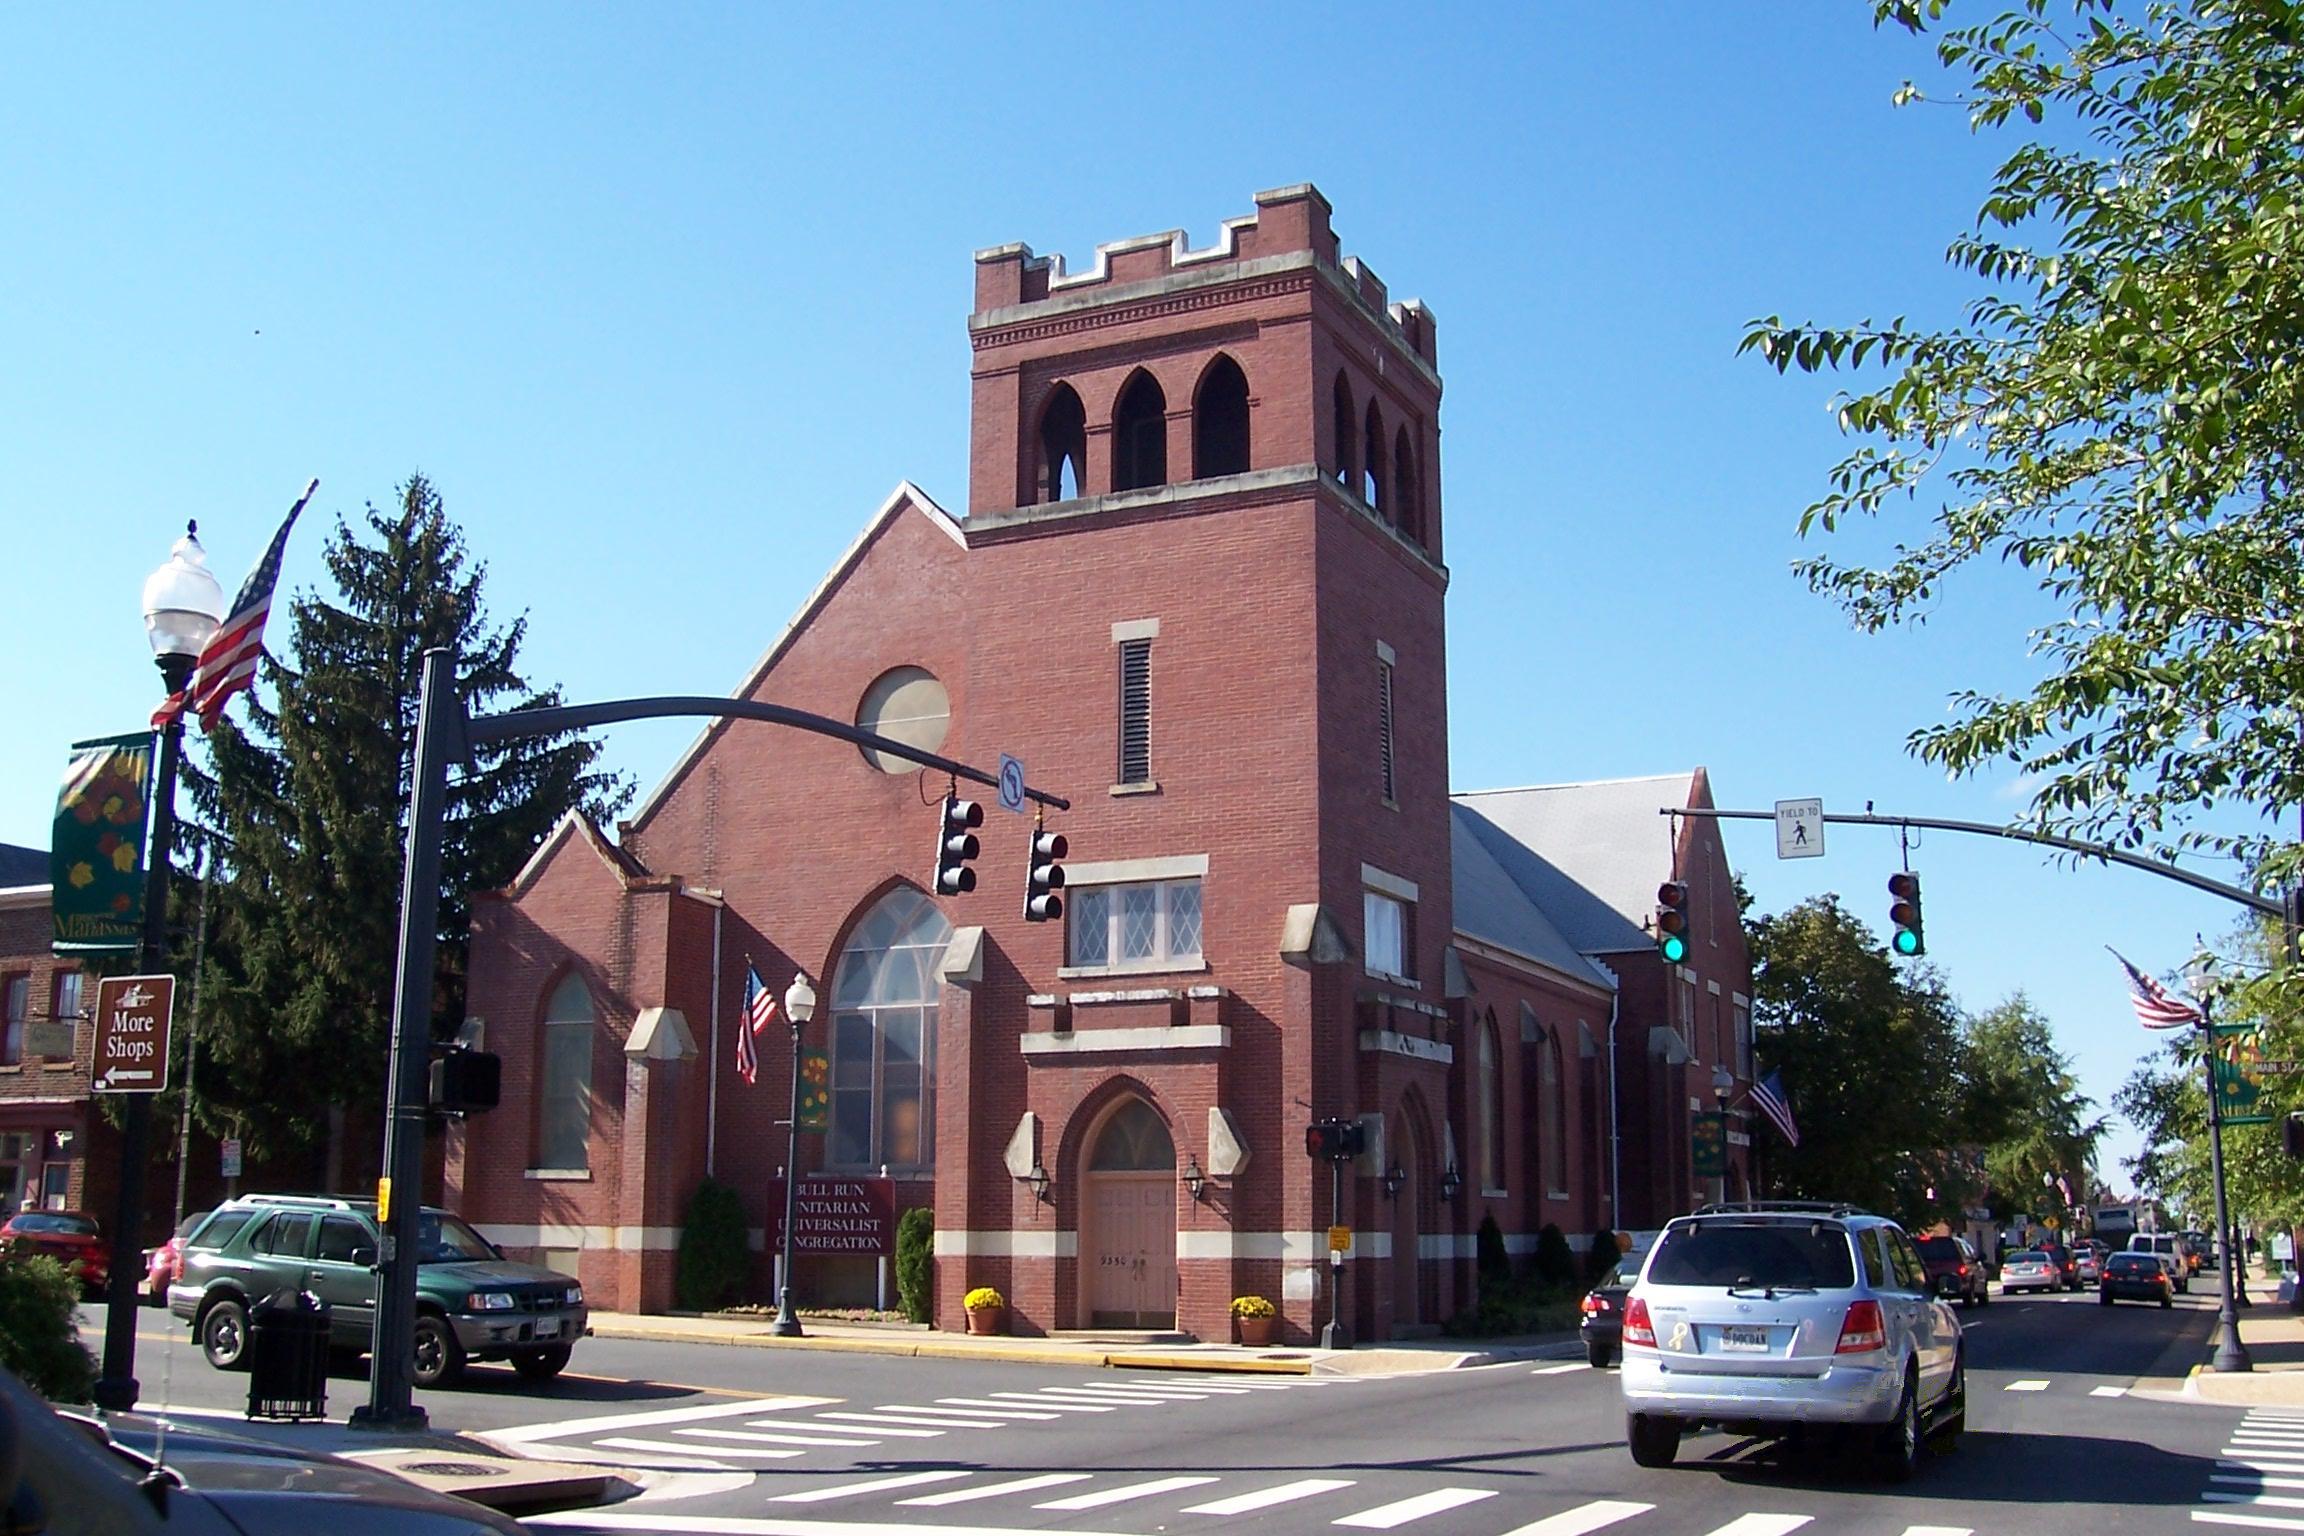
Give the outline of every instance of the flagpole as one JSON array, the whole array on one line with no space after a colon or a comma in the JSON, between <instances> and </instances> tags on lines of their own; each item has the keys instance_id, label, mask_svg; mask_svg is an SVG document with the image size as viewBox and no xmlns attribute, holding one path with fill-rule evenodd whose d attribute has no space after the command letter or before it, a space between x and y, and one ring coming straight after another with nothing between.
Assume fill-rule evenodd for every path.
<instances>
[{"instance_id":1,"label":"flagpole","mask_svg":"<svg viewBox=\"0 0 2304 1536\"><path fill-rule=\"evenodd\" d=\"M2216 1342L2209 1368L2219 1374L2252 1372L2252 1361L2240 1337L2236 1315L2234 1273L2234 1246L2227 1210L2227 1196L2222 1144L2222 1116L2215 1069L2216 1059L2210 1002L2204 998L2199 1000L2201 1038L2207 1079L2214 1201L2220 1262L2221 1296Z\"/></svg>"}]
</instances>

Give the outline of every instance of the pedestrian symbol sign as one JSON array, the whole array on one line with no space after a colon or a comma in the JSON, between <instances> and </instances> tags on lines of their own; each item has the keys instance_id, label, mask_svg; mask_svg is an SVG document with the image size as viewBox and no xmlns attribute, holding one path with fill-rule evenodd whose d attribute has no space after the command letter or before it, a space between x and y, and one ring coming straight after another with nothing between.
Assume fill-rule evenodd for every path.
<instances>
[{"instance_id":1,"label":"pedestrian symbol sign","mask_svg":"<svg viewBox=\"0 0 2304 1536\"><path fill-rule=\"evenodd\" d=\"M1778 858L1821 857L1824 853L1824 830L1822 802L1820 798L1777 801L1775 807Z\"/></svg>"}]
</instances>

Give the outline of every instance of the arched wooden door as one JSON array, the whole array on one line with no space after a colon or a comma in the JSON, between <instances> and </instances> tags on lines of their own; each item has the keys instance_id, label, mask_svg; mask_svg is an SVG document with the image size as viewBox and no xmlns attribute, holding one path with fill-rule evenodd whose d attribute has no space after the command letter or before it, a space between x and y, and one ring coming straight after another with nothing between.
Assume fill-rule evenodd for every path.
<instances>
[{"instance_id":1,"label":"arched wooden door","mask_svg":"<svg viewBox=\"0 0 2304 1536\"><path fill-rule=\"evenodd\" d=\"M1422 1321L1420 1199L1423 1183L1416 1129L1408 1116L1402 1115L1395 1138L1394 1167L1403 1175L1393 1200L1392 1227L1393 1327L1414 1326Z\"/></svg>"},{"instance_id":2,"label":"arched wooden door","mask_svg":"<svg viewBox=\"0 0 2304 1536\"><path fill-rule=\"evenodd\" d=\"M1113 1108L1090 1139L1085 1178L1087 1223L1082 1247L1084 1322L1091 1327L1173 1328L1176 1314L1176 1165L1172 1140L1159 1114L1143 1099L1130 1097Z\"/></svg>"}]
</instances>

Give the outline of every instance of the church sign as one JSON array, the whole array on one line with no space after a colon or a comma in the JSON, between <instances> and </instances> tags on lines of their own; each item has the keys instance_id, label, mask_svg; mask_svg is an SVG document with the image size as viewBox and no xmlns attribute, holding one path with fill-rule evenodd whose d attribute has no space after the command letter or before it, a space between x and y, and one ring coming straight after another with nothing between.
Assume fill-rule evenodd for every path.
<instances>
[{"instance_id":1,"label":"church sign","mask_svg":"<svg viewBox=\"0 0 2304 1536\"><path fill-rule=\"evenodd\" d=\"M802 1178L797 1192L793 1247L796 1253L891 1257L895 1250L895 1181L887 1177L852 1177L817 1175ZM772 1252L782 1247L784 1202L781 1180L772 1185L771 1224L767 1245Z\"/></svg>"}]
</instances>

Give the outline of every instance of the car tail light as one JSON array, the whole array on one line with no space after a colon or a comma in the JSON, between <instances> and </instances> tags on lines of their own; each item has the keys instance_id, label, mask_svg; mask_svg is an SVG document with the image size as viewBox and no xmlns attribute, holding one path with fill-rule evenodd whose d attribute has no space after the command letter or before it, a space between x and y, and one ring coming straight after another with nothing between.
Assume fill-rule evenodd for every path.
<instances>
[{"instance_id":1,"label":"car tail light","mask_svg":"<svg viewBox=\"0 0 2304 1536\"><path fill-rule=\"evenodd\" d=\"M1584 1297L1581 1304L1581 1310L1588 1315L1605 1313L1612 1309L1608 1299L1595 1293Z\"/></svg>"},{"instance_id":2,"label":"car tail light","mask_svg":"<svg viewBox=\"0 0 2304 1536\"><path fill-rule=\"evenodd\" d=\"M1961 1277L1966 1277L1970 1272L1970 1266L1963 1262L1958 1265L1957 1274Z\"/></svg>"},{"instance_id":3,"label":"car tail light","mask_svg":"<svg viewBox=\"0 0 2304 1536\"><path fill-rule=\"evenodd\" d=\"M1883 1314L1877 1300L1863 1299L1850 1304L1835 1350L1836 1354L1862 1353L1883 1349L1886 1343Z\"/></svg>"},{"instance_id":4,"label":"car tail light","mask_svg":"<svg viewBox=\"0 0 2304 1536\"><path fill-rule=\"evenodd\" d=\"M1623 1343L1630 1345L1656 1346L1656 1339L1647 1304L1643 1298L1633 1297L1627 1304L1622 1325Z\"/></svg>"}]
</instances>

